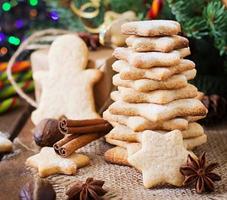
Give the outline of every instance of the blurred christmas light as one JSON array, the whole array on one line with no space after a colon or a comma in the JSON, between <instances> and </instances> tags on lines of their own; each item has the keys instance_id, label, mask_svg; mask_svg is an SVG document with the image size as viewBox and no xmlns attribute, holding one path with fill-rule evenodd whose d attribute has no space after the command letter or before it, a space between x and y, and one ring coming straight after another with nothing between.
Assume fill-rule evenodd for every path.
<instances>
[{"instance_id":1,"label":"blurred christmas light","mask_svg":"<svg viewBox=\"0 0 227 200\"><path fill-rule=\"evenodd\" d=\"M11 8L11 4L8 2L4 2L2 5L3 12L4 11L9 11Z\"/></svg>"},{"instance_id":2,"label":"blurred christmas light","mask_svg":"<svg viewBox=\"0 0 227 200\"><path fill-rule=\"evenodd\" d=\"M29 14L31 14L29 15L33 18L37 16L37 10L36 9L32 9Z\"/></svg>"},{"instance_id":3,"label":"blurred christmas light","mask_svg":"<svg viewBox=\"0 0 227 200\"><path fill-rule=\"evenodd\" d=\"M19 38L14 36L10 36L8 39L8 42L13 45L18 46L20 43L20 39Z\"/></svg>"},{"instance_id":4,"label":"blurred christmas light","mask_svg":"<svg viewBox=\"0 0 227 200\"><path fill-rule=\"evenodd\" d=\"M19 20L16 20L15 24L16 28L20 29L21 28L24 26L24 21L21 19L17 19Z\"/></svg>"},{"instance_id":5,"label":"blurred christmas light","mask_svg":"<svg viewBox=\"0 0 227 200\"><path fill-rule=\"evenodd\" d=\"M29 4L32 6L37 6L38 4L38 0L29 0Z\"/></svg>"},{"instance_id":6,"label":"blurred christmas light","mask_svg":"<svg viewBox=\"0 0 227 200\"><path fill-rule=\"evenodd\" d=\"M54 22L57 20L59 14L53 13L51 18L50 12L47 8L47 4L45 0L0 0L0 58L1 61L6 61L10 58L17 48L25 38L26 33L35 28L36 24L42 23L46 26L44 21L47 21L47 23ZM4 48L1 47L6 47L6 49Z\"/></svg>"},{"instance_id":7,"label":"blurred christmas light","mask_svg":"<svg viewBox=\"0 0 227 200\"><path fill-rule=\"evenodd\" d=\"M0 50L0 55L3 56L6 54L7 54L8 50L6 47L2 47Z\"/></svg>"},{"instance_id":8,"label":"blurred christmas light","mask_svg":"<svg viewBox=\"0 0 227 200\"><path fill-rule=\"evenodd\" d=\"M0 32L0 43L4 41L6 38L5 34Z\"/></svg>"},{"instance_id":9,"label":"blurred christmas light","mask_svg":"<svg viewBox=\"0 0 227 200\"><path fill-rule=\"evenodd\" d=\"M51 19L55 21L57 21L59 18L58 12L56 11L51 11L50 14Z\"/></svg>"}]
</instances>

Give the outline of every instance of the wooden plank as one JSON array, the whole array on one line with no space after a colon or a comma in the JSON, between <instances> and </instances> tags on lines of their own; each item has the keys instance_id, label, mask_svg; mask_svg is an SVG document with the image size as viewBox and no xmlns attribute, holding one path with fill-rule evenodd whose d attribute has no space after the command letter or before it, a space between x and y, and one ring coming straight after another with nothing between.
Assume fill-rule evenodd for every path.
<instances>
[{"instance_id":1,"label":"wooden plank","mask_svg":"<svg viewBox=\"0 0 227 200\"><path fill-rule=\"evenodd\" d=\"M26 172L25 164L26 158L35 153L29 150L34 144L32 142L32 133L31 133L33 126L32 122L29 119L28 121L20 133L20 134L16 139L14 143L14 153L8 155L4 157L0 163L0 199L3 200L16 200L18 199L18 195L21 188L30 178L31 180L31 173Z\"/></svg>"},{"instance_id":2,"label":"wooden plank","mask_svg":"<svg viewBox=\"0 0 227 200\"><path fill-rule=\"evenodd\" d=\"M32 110L32 107L27 103L23 101L22 100L22 105L17 108L2 115L0 115L0 130L4 135L5 133L7 137L12 140L16 137L21 130L28 118L29 117Z\"/></svg>"},{"instance_id":3,"label":"wooden plank","mask_svg":"<svg viewBox=\"0 0 227 200\"><path fill-rule=\"evenodd\" d=\"M0 115L0 131L4 134L6 134L6 137L10 139L12 141L19 133L30 115L32 108L28 103L24 102L23 102L21 106L16 109L6 113L2 115ZM3 154L0 153L0 161L3 155Z\"/></svg>"},{"instance_id":4,"label":"wooden plank","mask_svg":"<svg viewBox=\"0 0 227 200\"><path fill-rule=\"evenodd\" d=\"M2 115L0 115L0 131L7 134L8 136L8 138L12 139L18 134L29 116L31 111L31 107L25 102L23 102L21 106L16 109L6 113Z\"/></svg>"}]
</instances>

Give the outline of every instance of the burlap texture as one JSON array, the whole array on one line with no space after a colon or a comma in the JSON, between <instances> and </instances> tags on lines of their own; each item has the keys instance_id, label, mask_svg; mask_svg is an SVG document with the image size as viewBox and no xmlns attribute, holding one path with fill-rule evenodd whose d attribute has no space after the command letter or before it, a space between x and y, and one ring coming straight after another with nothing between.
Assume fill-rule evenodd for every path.
<instances>
[{"instance_id":1,"label":"burlap texture","mask_svg":"<svg viewBox=\"0 0 227 200\"><path fill-rule=\"evenodd\" d=\"M93 177L96 179L100 179L105 181L105 186L109 191L107 194L105 199L142 200L166 200L181 199L188 200L223 199L227 199L227 125L206 129L206 132L208 136L208 143L197 148L194 152L198 155L205 151L207 152L207 156L208 162L218 162L221 166L215 170L223 179L215 184L216 189L214 193L198 195L193 188L160 187L151 189L144 189L141 178L142 178L141 173L130 167L109 164L104 161L103 155L105 151L111 147L109 144L105 143L103 139L93 142L80 150L80 152L84 153L90 157L92 161L91 165L87 167L78 170L78 173L74 176L56 175L48 178L53 184L57 192L57 199L62 200L66 199L65 192L72 182L78 180L84 181L88 177Z\"/></svg>"}]
</instances>

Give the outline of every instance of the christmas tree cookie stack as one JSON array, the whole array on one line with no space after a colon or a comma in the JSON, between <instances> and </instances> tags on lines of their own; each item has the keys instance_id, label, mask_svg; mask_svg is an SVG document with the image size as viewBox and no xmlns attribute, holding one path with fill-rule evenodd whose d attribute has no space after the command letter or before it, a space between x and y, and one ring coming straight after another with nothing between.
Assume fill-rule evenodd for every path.
<instances>
[{"instance_id":1,"label":"christmas tree cookie stack","mask_svg":"<svg viewBox=\"0 0 227 200\"><path fill-rule=\"evenodd\" d=\"M134 167L141 171L143 175L143 182L146 187L152 187L158 184L163 184L168 183L177 186L182 186L182 176L179 171L180 165L186 162L187 156L193 148L206 142L207 138L201 125L199 125L196 121L206 116L207 110L197 97L198 92L196 87L187 82L196 76L195 64L191 61L184 58L190 54L189 43L187 39L178 35L181 31L180 24L174 21L166 20L154 20L150 21L145 21L131 22L124 24L121 28L122 33L129 35L126 41L128 48L116 48L113 55L118 59L112 66L117 73L113 78L113 84L117 87L117 91L111 92L111 97L114 101L104 113L104 118L110 122L114 127L106 137L107 142L117 146L105 152L105 159L112 163L129 165ZM167 171L168 175L162 172Z\"/></svg>"}]
</instances>

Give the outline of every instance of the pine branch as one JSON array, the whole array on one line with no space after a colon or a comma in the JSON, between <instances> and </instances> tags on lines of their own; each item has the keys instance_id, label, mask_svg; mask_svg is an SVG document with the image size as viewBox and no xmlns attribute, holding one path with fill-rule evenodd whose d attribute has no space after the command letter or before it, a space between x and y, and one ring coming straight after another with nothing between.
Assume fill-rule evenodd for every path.
<instances>
[{"instance_id":1,"label":"pine branch","mask_svg":"<svg viewBox=\"0 0 227 200\"><path fill-rule=\"evenodd\" d=\"M220 0L206 0L208 1L200 0L167 0L172 12L175 16L177 20L181 23L184 33L189 37L200 39L206 36L211 37L214 41L214 46L220 51L220 55L227 55L227 11L224 6Z\"/></svg>"},{"instance_id":2,"label":"pine branch","mask_svg":"<svg viewBox=\"0 0 227 200\"><path fill-rule=\"evenodd\" d=\"M215 0L215 1L210 2L204 10L203 12L203 16L206 20L207 22L207 26L208 26L210 31L209 35L214 38L215 44L215 46L219 49L221 54L227 53L224 51L227 51L227 12L224 5L222 5L221 1L219 1Z\"/></svg>"},{"instance_id":3,"label":"pine branch","mask_svg":"<svg viewBox=\"0 0 227 200\"><path fill-rule=\"evenodd\" d=\"M72 13L70 9L66 7L63 7L60 3L60 1L56 0L48 0L46 1L47 5L49 11L54 10L59 14L59 20L57 24L58 27L69 29L69 30L84 31L84 27L80 19Z\"/></svg>"},{"instance_id":4,"label":"pine branch","mask_svg":"<svg viewBox=\"0 0 227 200\"><path fill-rule=\"evenodd\" d=\"M116 12L121 13L125 11L132 10L136 12L138 16L143 16L146 11L146 6L143 0L136 0L138 1L130 0L123 1L121 0L100 0L99 15L93 19L89 20L89 26L96 27L103 23L104 17L104 15L107 10L111 10ZM59 27L79 31L84 31L84 27L83 23L80 18L73 13L70 8L64 7L63 8L59 0L46 0L49 10L53 10L53 9L57 11L60 17L58 24ZM76 7L80 8L85 3L90 2L90 0L72 0Z\"/></svg>"},{"instance_id":5,"label":"pine branch","mask_svg":"<svg viewBox=\"0 0 227 200\"><path fill-rule=\"evenodd\" d=\"M133 0L109 0L109 5L111 9L112 10L116 12L121 13L126 11L131 10L135 12L139 15L145 14L146 10L146 5L144 0L135 0L137 1Z\"/></svg>"}]
</instances>

